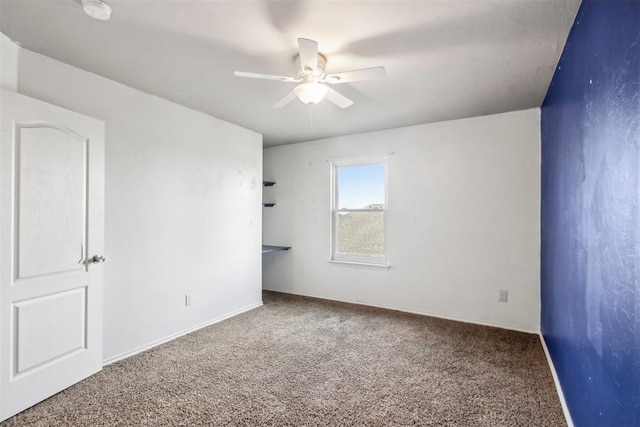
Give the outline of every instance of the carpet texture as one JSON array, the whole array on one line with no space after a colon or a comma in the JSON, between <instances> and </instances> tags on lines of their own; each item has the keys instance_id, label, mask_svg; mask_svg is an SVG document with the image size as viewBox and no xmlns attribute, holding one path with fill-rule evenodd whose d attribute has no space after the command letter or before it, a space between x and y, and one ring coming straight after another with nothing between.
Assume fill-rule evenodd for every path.
<instances>
[{"instance_id":1,"label":"carpet texture","mask_svg":"<svg viewBox=\"0 0 640 427\"><path fill-rule=\"evenodd\" d=\"M106 367L99 373L4 422L2 426L26 425L59 426L219 425L328 426L370 425L471 426L566 426L548 366L538 336L392 311L270 292L264 292L264 306L193 333Z\"/></svg>"}]
</instances>

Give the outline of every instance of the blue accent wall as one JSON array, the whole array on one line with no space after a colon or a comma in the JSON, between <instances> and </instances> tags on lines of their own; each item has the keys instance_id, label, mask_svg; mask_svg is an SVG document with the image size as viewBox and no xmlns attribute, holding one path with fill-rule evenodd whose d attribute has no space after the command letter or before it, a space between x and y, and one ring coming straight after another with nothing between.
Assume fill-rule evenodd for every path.
<instances>
[{"instance_id":1,"label":"blue accent wall","mask_svg":"<svg viewBox=\"0 0 640 427\"><path fill-rule=\"evenodd\" d=\"M583 0L542 107L541 301L541 328L560 381L575 426L640 426L640 80L640 0Z\"/></svg>"}]
</instances>

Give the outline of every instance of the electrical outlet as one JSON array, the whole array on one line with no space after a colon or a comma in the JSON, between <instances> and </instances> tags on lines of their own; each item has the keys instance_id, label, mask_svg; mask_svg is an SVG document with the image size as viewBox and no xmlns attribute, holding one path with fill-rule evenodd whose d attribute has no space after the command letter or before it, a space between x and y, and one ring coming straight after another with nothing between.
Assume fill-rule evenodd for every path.
<instances>
[{"instance_id":1,"label":"electrical outlet","mask_svg":"<svg viewBox=\"0 0 640 427\"><path fill-rule=\"evenodd\" d=\"M499 302L508 302L508 291L506 290L500 290L499 293Z\"/></svg>"},{"instance_id":2,"label":"electrical outlet","mask_svg":"<svg viewBox=\"0 0 640 427\"><path fill-rule=\"evenodd\" d=\"M191 295L192 294L185 294L185 306L190 306L192 304Z\"/></svg>"}]
</instances>

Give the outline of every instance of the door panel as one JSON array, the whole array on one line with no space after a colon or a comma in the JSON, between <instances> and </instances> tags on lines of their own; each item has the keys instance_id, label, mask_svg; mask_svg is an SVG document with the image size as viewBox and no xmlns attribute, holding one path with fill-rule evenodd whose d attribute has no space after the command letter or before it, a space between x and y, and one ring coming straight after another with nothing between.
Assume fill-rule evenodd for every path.
<instances>
[{"instance_id":1,"label":"door panel","mask_svg":"<svg viewBox=\"0 0 640 427\"><path fill-rule=\"evenodd\" d=\"M97 120L10 91L2 90L0 108L2 131L0 145L0 422L100 370L102 365L102 287L103 265L88 262L92 257L103 253L104 213L104 124Z\"/></svg>"},{"instance_id":2,"label":"door panel","mask_svg":"<svg viewBox=\"0 0 640 427\"><path fill-rule=\"evenodd\" d=\"M24 278L43 274L77 270L82 270L83 265L86 230L86 184L87 179L86 150L86 140L65 130L53 128L45 124L38 124L27 127L16 127L16 192L19 196L16 215L18 225L17 254L17 278Z\"/></svg>"},{"instance_id":3,"label":"door panel","mask_svg":"<svg viewBox=\"0 0 640 427\"><path fill-rule=\"evenodd\" d=\"M23 374L37 367L41 367L73 352L86 349L86 287L80 288L19 302L14 304L14 313L16 360L14 370L15 376Z\"/></svg>"}]
</instances>

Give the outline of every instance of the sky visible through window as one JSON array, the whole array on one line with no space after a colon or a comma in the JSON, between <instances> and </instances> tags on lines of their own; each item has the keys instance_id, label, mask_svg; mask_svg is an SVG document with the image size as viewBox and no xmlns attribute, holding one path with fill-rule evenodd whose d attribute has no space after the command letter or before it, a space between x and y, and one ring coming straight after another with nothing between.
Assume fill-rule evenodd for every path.
<instances>
[{"instance_id":1,"label":"sky visible through window","mask_svg":"<svg viewBox=\"0 0 640 427\"><path fill-rule=\"evenodd\" d=\"M373 204L385 204L385 165L381 164L348 166L338 168L338 209L358 209L365 208Z\"/></svg>"}]
</instances>

